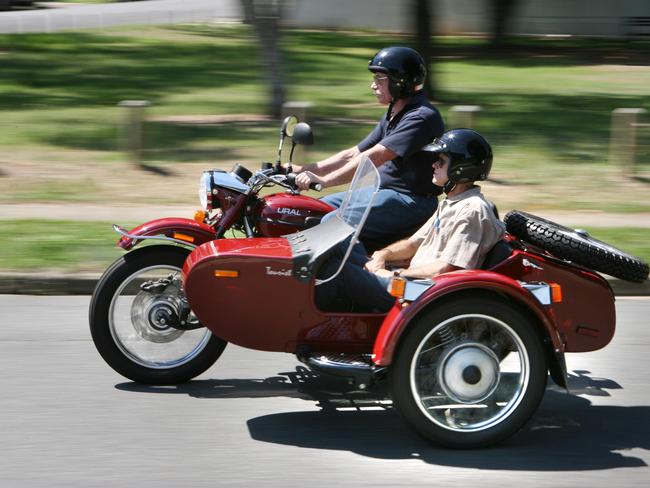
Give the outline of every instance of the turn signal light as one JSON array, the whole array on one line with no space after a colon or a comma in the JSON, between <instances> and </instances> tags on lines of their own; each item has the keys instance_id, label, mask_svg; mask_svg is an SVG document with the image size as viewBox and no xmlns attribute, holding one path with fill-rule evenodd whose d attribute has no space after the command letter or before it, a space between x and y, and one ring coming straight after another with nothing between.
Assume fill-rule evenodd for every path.
<instances>
[{"instance_id":1,"label":"turn signal light","mask_svg":"<svg viewBox=\"0 0 650 488\"><path fill-rule=\"evenodd\" d=\"M205 222L205 221L207 214L204 210L197 210L194 215L194 220L199 223L201 223Z\"/></svg>"},{"instance_id":2,"label":"turn signal light","mask_svg":"<svg viewBox=\"0 0 650 488\"><path fill-rule=\"evenodd\" d=\"M174 238L180 240L182 240L188 242L194 242L194 237L184 234L175 232L173 235Z\"/></svg>"},{"instance_id":3,"label":"turn signal light","mask_svg":"<svg viewBox=\"0 0 650 488\"><path fill-rule=\"evenodd\" d=\"M555 283L549 283L549 284L551 291L551 299L553 303L558 303L562 302L563 299L561 286L559 284Z\"/></svg>"},{"instance_id":4,"label":"turn signal light","mask_svg":"<svg viewBox=\"0 0 650 488\"><path fill-rule=\"evenodd\" d=\"M237 278L239 274L238 271L234 270L222 270L216 269L218 270L214 270L214 276L220 278Z\"/></svg>"},{"instance_id":5,"label":"turn signal light","mask_svg":"<svg viewBox=\"0 0 650 488\"><path fill-rule=\"evenodd\" d=\"M390 295L397 298L401 298L404 296L406 285L406 280L398 276L394 276L391 280L388 291Z\"/></svg>"}]
</instances>

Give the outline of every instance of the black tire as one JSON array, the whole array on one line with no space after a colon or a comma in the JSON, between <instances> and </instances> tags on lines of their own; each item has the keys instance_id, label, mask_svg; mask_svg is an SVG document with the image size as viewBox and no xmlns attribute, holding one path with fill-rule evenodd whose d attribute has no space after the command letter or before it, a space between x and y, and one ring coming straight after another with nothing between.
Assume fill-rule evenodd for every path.
<instances>
[{"instance_id":1,"label":"black tire","mask_svg":"<svg viewBox=\"0 0 650 488\"><path fill-rule=\"evenodd\" d=\"M469 449L485 447L501 441L514 434L532 417L544 393L547 377L547 364L539 332L526 316L510 305L499 300L479 297L465 297L438 306L424 312L411 323L399 345L390 372L391 394L395 407L417 433L429 440L446 447Z\"/></svg>"},{"instance_id":2,"label":"black tire","mask_svg":"<svg viewBox=\"0 0 650 488\"><path fill-rule=\"evenodd\" d=\"M560 258L571 261L583 266L627 281L640 283L648 278L649 268L647 263L616 248L582 233L536 216L523 212L513 210L506 215L504 220L508 232L517 237L547 251Z\"/></svg>"},{"instance_id":3,"label":"black tire","mask_svg":"<svg viewBox=\"0 0 650 488\"><path fill-rule=\"evenodd\" d=\"M227 343L202 327L192 331L181 331L171 328L166 329L167 336L158 337L159 329L145 330L146 334L140 333L133 316L133 305L141 291L131 301L130 308L121 301L128 304L129 297L134 295L135 291L126 292L126 283L149 268L167 269L166 273L180 270L189 253L185 248L162 245L156 245L137 249L117 259L106 271L97 284L90 303L89 320L92 339L100 355L116 372L138 383L153 385L167 385L184 383L204 372L215 363L222 353ZM132 341L139 348L152 348L155 354L166 355L168 350L175 354L180 354L178 358L159 360L149 357L130 345ZM118 324L117 310L129 310L127 317ZM175 352L175 348L184 346L183 341L188 341L186 348L191 348L185 355ZM126 330L136 340L122 340L121 331ZM174 348L167 347L170 342L175 342Z\"/></svg>"}]
</instances>

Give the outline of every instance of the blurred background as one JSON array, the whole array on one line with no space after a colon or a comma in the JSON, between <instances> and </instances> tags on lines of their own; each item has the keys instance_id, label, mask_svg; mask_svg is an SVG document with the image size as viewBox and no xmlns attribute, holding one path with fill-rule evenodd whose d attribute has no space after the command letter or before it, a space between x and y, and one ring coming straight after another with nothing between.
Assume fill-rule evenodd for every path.
<instances>
[{"instance_id":1,"label":"blurred background","mask_svg":"<svg viewBox=\"0 0 650 488\"><path fill-rule=\"evenodd\" d=\"M96 0L57 2L0 1L0 271L100 271L119 254L109 221L129 225L179 212L190 218L198 204L196 188L203 169L230 168L236 161L252 169L275 158L279 124L284 114L296 112L313 126L316 142L303 155L308 163L360 142L385 111L371 94L367 62L382 46L406 44L420 51L429 61L428 95L444 116L447 127L470 126L483 133L493 146L495 158L491 179L483 185L484 192L498 205L502 216L513 207L590 230L592 234L650 262L650 4L645 0L408 0L211 0L115 2ZM142 120L136 148L128 146L135 111ZM127 101L146 101L135 109Z\"/></svg>"}]
</instances>

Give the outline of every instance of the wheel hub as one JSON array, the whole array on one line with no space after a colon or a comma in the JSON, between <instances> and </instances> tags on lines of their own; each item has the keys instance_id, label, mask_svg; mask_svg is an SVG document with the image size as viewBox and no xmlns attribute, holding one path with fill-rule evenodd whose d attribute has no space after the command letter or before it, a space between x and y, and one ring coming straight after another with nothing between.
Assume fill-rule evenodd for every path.
<instances>
[{"instance_id":1,"label":"wheel hub","mask_svg":"<svg viewBox=\"0 0 650 488\"><path fill-rule=\"evenodd\" d=\"M146 291L141 291L134 300L131 307L131 320L134 328L138 335L144 339L157 343L164 343L173 341L185 332L174 327L179 324L179 316L177 310L177 302L172 295L166 293L161 295L156 295Z\"/></svg>"},{"instance_id":2,"label":"wheel hub","mask_svg":"<svg viewBox=\"0 0 650 488\"><path fill-rule=\"evenodd\" d=\"M462 342L444 352L438 367L438 381L444 393L451 399L460 403L479 403L491 395L498 385L500 375L499 362L493 351L483 344L476 342Z\"/></svg>"},{"instance_id":3,"label":"wheel hub","mask_svg":"<svg viewBox=\"0 0 650 488\"><path fill-rule=\"evenodd\" d=\"M156 303L149 309L149 323L155 330L164 331L170 328L174 324L178 322L178 318L172 307L166 303Z\"/></svg>"}]
</instances>

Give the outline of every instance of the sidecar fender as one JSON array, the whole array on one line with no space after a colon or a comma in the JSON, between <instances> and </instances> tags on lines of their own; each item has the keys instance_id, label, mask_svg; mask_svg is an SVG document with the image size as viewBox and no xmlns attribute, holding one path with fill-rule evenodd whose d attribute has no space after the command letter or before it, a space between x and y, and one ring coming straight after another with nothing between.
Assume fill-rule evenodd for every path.
<instances>
[{"instance_id":1,"label":"sidecar fender","mask_svg":"<svg viewBox=\"0 0 650 488\"><path fill-rule=\"evenodd\" d=\"M118 226L114 226L115 230L122 235L117 242L118 246L126 250L130 250L143 240L148 238L169 241L189 247L193 248L216 238L215 231L208 225L191 219L181 218L162 218L142 224L129 231Z\"/></svg>"},{"instance_id":2,"label":"sidecar fender","mask_svg":"<svg viewBox=\"0 0 650 488\"><path fill-rule=\"evenodd\" d=\"M444 300L459 299L466 293L477 293L511 300L531 313L542 327L552 346L552 351L549 351L552 373L555 366L559 367L558 383L563 384L562 377L566 377L563 354L564 348L556 328L551 307L543 305L517 281L498 273L480 270L468 270L449 273L436 277L433 285L412 303L397 303L385 318L376 338L373 349L373 362L379 366L387 366L391 364L400 339L410 324L421 312L435 306Z\"/></svg>"}]
</instances>

